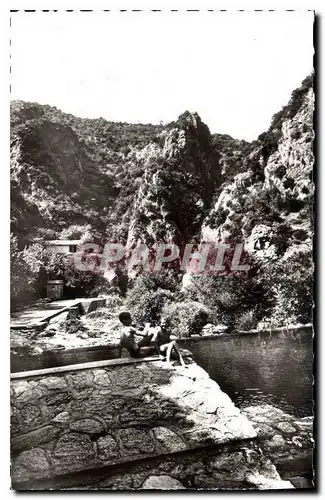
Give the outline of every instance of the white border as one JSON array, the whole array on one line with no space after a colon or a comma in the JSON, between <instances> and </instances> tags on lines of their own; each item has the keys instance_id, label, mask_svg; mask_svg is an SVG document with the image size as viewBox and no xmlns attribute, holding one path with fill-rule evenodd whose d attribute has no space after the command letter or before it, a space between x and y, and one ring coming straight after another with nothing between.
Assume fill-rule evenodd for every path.
<instances>
[{"instance_id":1,"label":"white border","mask_svg":"<svg viewBox=\"0 0 325 500\"><path fill-rule=\"evenodd\" d=\"M1 349L2 391L1 432L1 478L0 482L2 498L12 497L15 493L10 491L9 464L9 352L9 243L9 169L8 165L9 147L9 98L9 9L16 9L78 9L142 9L146 10L159 9L165 10L176 9L184 10L191 9L211 9L215 10L226 9L230 11L242 9L247 10L261 9L284 10L315 10L320 17L319 22L319 41L318 51L324 56L322 35L321 30L323 24L322 15L324 11L324 2L319 0L315 1L305 0L250 1L188 0L93 0L29 0L1 1L0 8L1 17L0 32L1 39L0 50L2 69L0 82L1 90L1 108L0 112L1 124L1 152L0 185L2 190L1 197L1 235L5 238L7 245L1 244L1 260L2 264L1 283L1 318L6 320L1 325ZM323 151L321 141L321 129L320 124L324 109L320 94L317 98L318 111L320 119L317 132L319 145L318 186L318 222L324 206L322 199L325 192L325 176L320 174L323 167ZM318 469L317 473L319 489L323 490L322 472L324 472L321 461L323 448L323 441L321 437L321 427L323 413L320 400L318 400L318 432L317 436L318 456ZM322 320L317 329L318 341L318 386L323 380L322 360L324 342L321 342L321 336L325 334L322 330ZM318 294L318 311L325 311L325 299L321 289L323 281L321 278ZM319 254L318 258L320 261L324 233L319 222ZM323 68L317 67L320 92L320 82L325 82L322 77ZM47 493L41 494L29 493L29 498L39 498ZM319 261L319 271L323 279L323 267ZM275 493L273 495L282 496L286 493ZM60 495L64 496L68 493L60 492ZM320 399L321 391L319 386L318 391ZM94 492L87 495L93 496Z\"/></svg>"}]
</instances>

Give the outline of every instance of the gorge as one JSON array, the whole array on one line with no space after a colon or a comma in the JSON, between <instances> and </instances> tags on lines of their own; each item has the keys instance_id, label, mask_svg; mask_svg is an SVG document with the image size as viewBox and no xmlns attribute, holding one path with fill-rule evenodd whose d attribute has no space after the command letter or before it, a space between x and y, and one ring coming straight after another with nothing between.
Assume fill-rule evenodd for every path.
<instances>
[{"instance_id":1,"label":"gorge","mask_svg":"<svg viewBox=\"0 0 325 500\"><path fill-rule=\"evenodd\" d=\"M37 328L12 326L11 418L12 482L14 489L165 489L283 489L313 487L313 299L313 237L314 95L312 74L293 92L287 106L274 115L268 130L251 143L211 132L196 113L186 111L174 122L164 125L115 123L102 119L80 119L46 105L16 101L11 104L11 301L14 315L48 307L44 292L48 279L64 280L66 299L104 301L97 309L80 314L75 303ZM109 280L102 273L77 269L70 255L49 255L43 241L79 239L83 244L99 245L105 240L133 251L141 246L172 243L182 250L189 244L191 253L203 251L205 245L231 245L224 252L224 272L199 274L192 265L183 268L179 255L148 275L137 268L132 274L122 265L115 265ZM118 311L130 310L137 325L158 324L162 317L186 353L187 368L171 367L157 357L115 359L119 332ZM232 269L236 246L243 244L243 269Z\"/></svg>"}]
</instances>

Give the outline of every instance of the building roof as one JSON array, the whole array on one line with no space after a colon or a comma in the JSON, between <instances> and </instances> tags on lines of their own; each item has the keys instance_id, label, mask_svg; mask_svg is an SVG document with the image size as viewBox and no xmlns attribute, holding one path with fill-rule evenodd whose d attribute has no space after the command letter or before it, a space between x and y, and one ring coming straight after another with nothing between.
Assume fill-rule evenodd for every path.
<instances>
[{"instance_id":1,"label":"building roof","mask_svg":"<svg viewBox=\"0 0 325 500\"><path fill-rule=\"evenodd\" d=\"M81 241L80 239L76 240L48 240L44 241L44 244L48 246L63 246L74 245L78 245L82 242Z\"/></svg>"}]
</instances>

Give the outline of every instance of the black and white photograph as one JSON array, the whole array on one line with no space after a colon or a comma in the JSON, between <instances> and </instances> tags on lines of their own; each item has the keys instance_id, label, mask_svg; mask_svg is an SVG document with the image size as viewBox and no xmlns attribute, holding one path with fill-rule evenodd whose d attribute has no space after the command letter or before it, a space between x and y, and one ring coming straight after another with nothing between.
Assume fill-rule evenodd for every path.
<instances>
[{"instance_id":1,"label":"black and white photograph","mask_svg":"<svg viewBox=\"0 0 325 500\"><path fill-rule=\"evenodd\" d=\"M298 11L274 10L44 10L10 11L10 467L12 491L222 491L316 490L315 435L314 341L315 221L316 12L308 9Z\"/></svg>"}]
</instances>

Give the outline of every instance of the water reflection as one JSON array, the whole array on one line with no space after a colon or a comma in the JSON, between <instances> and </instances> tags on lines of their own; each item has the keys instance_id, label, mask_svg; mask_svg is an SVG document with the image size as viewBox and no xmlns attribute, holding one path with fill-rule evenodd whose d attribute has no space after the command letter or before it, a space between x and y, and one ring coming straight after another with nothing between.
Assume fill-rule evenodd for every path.
<instances>
[{"instance_id":1,"label":"water reflection","mask_svg":"<svg viewBox=\"0 0 325 500\"><path fill-rule=\"evenodd\" d=\"M201 338L199 342L189 341L183 345L193 353L195 361L204 368L239 407L264 404L271 404L278 407L288 413L300 416L312 415L312 384L313 380L312 367L313 362L312 345L312 331L302 329L297 332L248 335L218 337L211 340Z\"/></svg>"}]
</instances>

